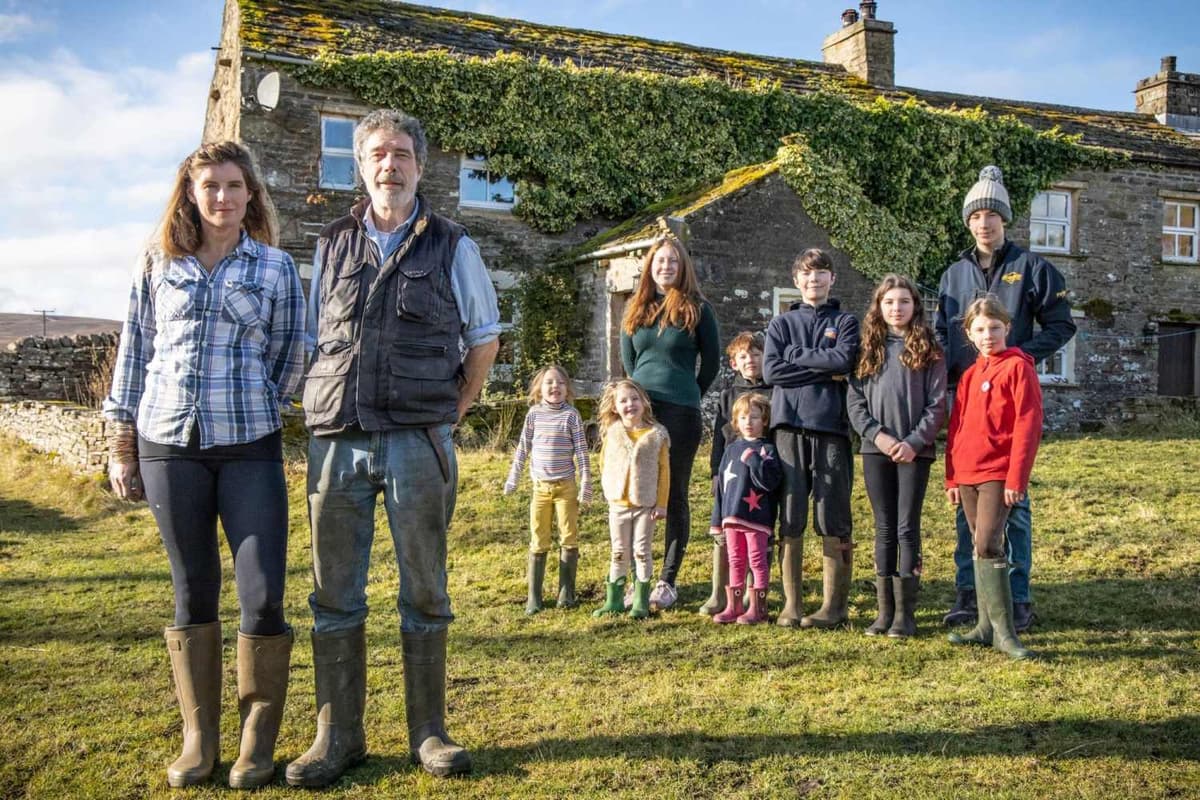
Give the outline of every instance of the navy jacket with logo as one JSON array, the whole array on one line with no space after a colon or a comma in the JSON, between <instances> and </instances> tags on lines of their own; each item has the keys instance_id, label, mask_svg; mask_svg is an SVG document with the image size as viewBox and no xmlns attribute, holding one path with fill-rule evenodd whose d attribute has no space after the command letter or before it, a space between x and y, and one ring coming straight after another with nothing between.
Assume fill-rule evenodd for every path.
<instances>
[{"instance_id":1,"label":"navy jacket with logo","mask_svg":"<svg viewBox=\"0 0 1200 800\"><path fill-rule=\"evenodd\" d=\"M847 383L845 379L855 369L859 348L859 322L853 315L842 311L837 300L830 299L817 308L802 302L792 304L789 311L774 318L767 328L763 360L763 378L772 387L771 412L771 428L783 426L850 437L846 405Z\"/></svg>"}]
</instances>

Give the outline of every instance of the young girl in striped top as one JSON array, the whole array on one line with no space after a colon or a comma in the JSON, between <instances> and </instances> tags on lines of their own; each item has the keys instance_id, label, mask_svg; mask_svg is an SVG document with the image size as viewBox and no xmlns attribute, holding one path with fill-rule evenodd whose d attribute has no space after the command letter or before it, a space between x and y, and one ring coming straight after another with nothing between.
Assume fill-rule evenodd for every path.
<instances>
[{"instance_id":1,"label":"young girl in striped top","mask_svg":"<svg viewBox=\"0 0 1200 800\"><path fill-rule=\"evenodd\" d=\"M530 405L504 490L505 495L514 493L528 459L533 487L530 508L531 539L527 573L528 587L526 614L533 615L543 610L542 591L547 554L551 546L551 514L555 512L558 522L560 550L558 608L576 607L575 585L578 561L578 525L579 503L590 503L592 493L589 456L581 416L571 403L574 398L569 376L562 366L552 364L542 368L534 377L529 388Z\"/></svg>"}]
</instances>

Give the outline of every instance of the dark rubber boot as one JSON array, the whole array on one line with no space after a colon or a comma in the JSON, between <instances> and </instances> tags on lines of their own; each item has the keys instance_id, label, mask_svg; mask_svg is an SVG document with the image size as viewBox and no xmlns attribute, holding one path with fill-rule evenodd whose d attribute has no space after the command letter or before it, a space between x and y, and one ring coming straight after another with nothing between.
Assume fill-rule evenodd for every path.
<instances>
[{"instance_id":1,"label":"dark rubber boot","mask_svg":"<svg viewBox=\"0 0 1200 800\"><path fill-rule=\"evenodd\" d=\"M852 540L826 536L822 537L823 549L823 604L818 611L801 619L800 626L806 628L833 629L845 625L848 620L848 599L852 573Z\"/></svg>"},{"instance_id":2,"label":"dark rubber boot","mask_svg":"<svg viewBox=\"0 0 1200 800\"><path fill-rule=\"evenodd\" d=\"M977 575L981 570L985 577L981 584L980 607L986 605L992 628L992 646L1014 660L1032 659L1035 655L1023 646L1016 634L1013 623L1013 607L1010 581L1008 573L1009 564L1003 559L981 559L976 562Z\"/></svg>"},{"instance_id":3,"label":"dark rubber boot","mask_svg":"<svg viewBox=\"0 0 1200 800\"><path fill-rule=\"evenodd\" d=\"M749 600L746 611L736 619L737 624L758 624L767 621L767 590L763 588L754 588L747 591Z\"/></svg>"},{"instance_id":4,"label":"dark rubber boot","mask_svg":"<svg viewBox=\"0 0 1200 800\"><path fill-rule=\"evenodd\" d=\"M972 625L976 623L978 610L977 603L977 594L975 589L958 589L956 596L956 601L950 610L943 618L943 625L950 627Z\"/></svg>"},{"instance_id":5,"label":"dark rubber boot","mask_svg":"<svg viewBox=\"0 0 1200 800\"><path fill-rule=\"evenodd\" d=\"M726 544L714 542L713 546L712 581L712 589L709 599L698 609L701 615L711 616L719 613L724 610L726 603L726 595L725 588L728 583L728 574L729 570Z\"/></svg>"},{"instance_id":6,"label":"dark rubber boot","mask_svg":"<svg viewBox=\"0 0 1200 800\"><path fill-rule=\"evenodd\" d=\"M218 761L222 664L222 643L220 622L167 628L165 635L183 723L183 745L181 755L167 768L168 786L178 788L196 785L208 781Z\"/></svg>"},{"instance_id":7,"label":"dark rubber boot","mask_svg":"<svg viewBox=\"0 0 1200 800\"><path fill-rule=\"evenodd\" d=\"M894 595L895 615L891 626L887 633L888 638L908 638L916 635L915 611L919 586L919 577L914 576L908 577L895 576L891 578Z\"/></svg>"},{"instance_id":8,"label":"dark rubber boot","mask_svg":"<svg viewBox=\"0 0 1200 800\"><path fill-rule=\"evenodd\" d=\"M237 673L239 708L241 723L240 756L229 772L229 784L231 788L244 789L257 788L271 783L275 775L274 752L285 705L289 673L290 657L294 635L289 627L285 633L273 636L256 636L238 633Z\"/></svg>"},{"instance_id":9,"label":"dark rubber boot","mask_svg":"<svg viewBox=\"0 0 1200 800\"><path fill-rule=\"evenodd\" d=\"M635 581L635 587L633 601L629 611L629 617L633 619L646 619L650 614L650 598L651 587L649 581Z\"/></svg>"},{"instance_id":10,"label":"dark rubber boot","mask_svg":"<svg viewBox=\"0 0 1200 800\"><path fill-rule=\"evenodd\" d=\"M784 606L777 618L776 624L785 627L795 627L800 625L803 596L802 575L803 537L783 537L780 541L780 558Z\"/></svg>"},{"instance_id":11,"label":"dark rubber boot","mask_svg":"<svg viewBox=\"0 0 1200 800\"><path fill-rule=\"evenodd\" d=\"M1014 628L1017 633L1023 633L1028 631L1031 627L1036 618L1031 603L1027 602L1014 602Z\"/></svg>"},{"instance_id":12,"label":"dark rubber boot","mask_svg":"<svg viewBox=\"0 0 1200 800\"><path fill-rule=\"evenodd\" d=\"M877 575L875 581L877 596L878 614L876 619L865 629L865 634L869 636L885 635L892 624L895 607L891 576L883 576Z\"/></svg>"},{"instance_id":13,"label":"dark rubber boot","mask_svg":"<svg viewBox=\"0 0 1200 800\"><path fill-rule=\"evenodd\" d=\"M557 599L557 609L571 609L578 606L578 601L576 595L576 580L579 555L579 550L575 548L565 548L560 550L559 571L558 575L559 587Z\"/></svg>"},{"instance_id":14,"label":"dark rubber boot","mask_svg":"<svg viewBox=\"0 0 1200 800\"><path fill-rule=\"evenodd\" d=\"M364 627L360 626L347 630L312 634L313 659L316 702L318 712L316 737L308 751L287 766L286 778L289 785L313 788L325 787L337 780L346 770L364 760L366 753L363 719L366 697L366 659Z\"/></svg>"},{"instance_id":15,"label":"dark rubber boot","mask_svg":"<svg viewBox=\"0 0 1200 800\"><path fill-rule=\"evenodd\" d=\"M530 553L528 558L527 573L528 596L525 611L526 615L535 615L543 610L542 592L546 565L547 553Z\"/></svg>"},{"instance_id":16,"label":"dark rubber boot","mask_svg":"<svg viewBox=\"0 0 1200 800\"><path fill-rule=\"evenodd\" d=\"M607 615L620 614L625 610L623 600L624 589L627 581L627 576L622 576L616 581L606 581L606 601L602 607L593 611L593 616L598 618Z\"/></svg>"},{"instance_id":17,"label":"dark rubber boot","mask_svg":"<svg viewBox=\"0 0 1200 800\"><path fill-rule=\"evenodd\" d=\"M413 763L418 763L430 774L441 777L471 772L472 762L469 752L450 738L445 728L446 669L446 648L447 634L444 630L428 633L401 633L404 668L406 714L409 734L410 750Z\"/></svg>"}]
</instances>

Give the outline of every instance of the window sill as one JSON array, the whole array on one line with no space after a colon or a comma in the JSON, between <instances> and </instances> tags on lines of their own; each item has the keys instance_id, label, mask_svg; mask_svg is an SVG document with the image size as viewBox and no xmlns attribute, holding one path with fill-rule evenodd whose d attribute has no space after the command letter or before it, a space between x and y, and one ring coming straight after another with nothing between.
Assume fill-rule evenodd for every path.
<instances>
[{"instance_id":1,"label":"window sill","mask_svg":"<svg viewBox=\"0 0 1200 800\"><path fill-rule=\"evenodd\" d=\"M1039 376L1039 383L1043 389L1050 388L1061 388L1065 389L1080 388L1077 381L1047 376Z\"/></svg>"}]
</instances>

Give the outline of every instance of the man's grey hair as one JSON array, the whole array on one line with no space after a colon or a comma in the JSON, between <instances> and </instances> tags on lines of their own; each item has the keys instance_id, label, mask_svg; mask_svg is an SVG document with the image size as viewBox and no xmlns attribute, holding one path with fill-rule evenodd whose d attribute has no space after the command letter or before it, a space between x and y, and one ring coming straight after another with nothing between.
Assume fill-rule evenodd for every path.
<instances>
[{"instance_id":1,"label":"man's grey hair","mask_svg":"<svg viewBox=\"0 0 1200 800\"><path fill-rule=\"evenodd\" d=\"M411 138L418 166L423 170L425 165L428 151L426 136L419 120L401 111L392 109L377 109L366 116L356 126L353 136L353 147L356 164L361 168L362 163L361 150L366 139L375 132L381 130L390 133L405 133Z\"/></svg>"}]
</instances>

